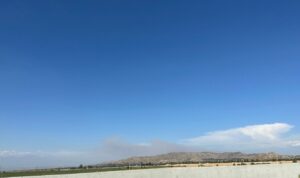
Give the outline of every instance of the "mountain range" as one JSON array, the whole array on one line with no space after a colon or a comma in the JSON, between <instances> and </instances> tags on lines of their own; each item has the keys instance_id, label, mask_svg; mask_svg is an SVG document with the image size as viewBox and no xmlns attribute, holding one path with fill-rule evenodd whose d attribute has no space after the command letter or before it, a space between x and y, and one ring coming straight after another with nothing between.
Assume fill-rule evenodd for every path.
<instances>
[{"instance_id":1,"label":"mountain range","mask_svg":"<svg viewBox=\"0 0 300 178\"><path fill-rule=\"evenodd\" d=\"M284 160L288 160L299 159L300 156L286 155L281 155L273 152L267 153L257 153L249 154L238 152L225 152L221 153L213 152L173 152L171 153L164 154L152 156L133 157L116 161L111 162L108 164L115 165L124 165L151 164L156 165L154 164L159 164L182 163L189 163L212 162L225 162L246 161L267 161Z\"/></svg>"}]
</instances>

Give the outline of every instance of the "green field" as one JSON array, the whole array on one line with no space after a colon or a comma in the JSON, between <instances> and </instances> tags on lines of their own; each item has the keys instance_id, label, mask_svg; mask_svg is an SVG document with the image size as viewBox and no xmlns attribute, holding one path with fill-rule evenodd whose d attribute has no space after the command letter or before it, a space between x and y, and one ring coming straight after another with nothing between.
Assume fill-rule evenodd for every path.
<instances>
[{"instance_id":1,"label":"green field","mask_svg":"<svg viewBox=\"0 0 300 178\"><path fill-rule=\"evenodd\" d=\"M0 178L5 177L13 177L32 176L50 175L69 174L85 173L100 172L114 171L127 170L145 169L158 168L164 168L168 166L150 166L148 167L130 167L130 169L127 167L111 167L93 168L88 168L90 169L83 168L78 169L80 168L73 169L75 168L69 169L44 169L34 170L18 171L4 172L0 172Z\"/></svg>"}]
</instances>

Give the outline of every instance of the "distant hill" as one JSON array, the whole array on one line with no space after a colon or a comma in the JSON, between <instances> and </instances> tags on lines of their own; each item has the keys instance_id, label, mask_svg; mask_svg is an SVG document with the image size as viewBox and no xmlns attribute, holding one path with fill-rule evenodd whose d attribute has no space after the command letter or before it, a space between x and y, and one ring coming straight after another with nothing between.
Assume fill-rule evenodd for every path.
<instances>
[{"instance_id":1,"label":"distant hill","mask_svg":"<svg viewBox=\"0 0 300 178\"><path fill-rule=\"evenodd\" d=\"M163 154L155 156L133 157L109 163L115 165L126 165L131 164L129 165L142 164L157 164L180 163L188 163L211 162L221 162L242 161L261 161L284 160L291 160L295 158L295 156L281 155L272 152L270 153L265 153L247 154L239 152L226 152L222 153L210 152L175 152L173 153Z\"/></svg>"}]
</instances>

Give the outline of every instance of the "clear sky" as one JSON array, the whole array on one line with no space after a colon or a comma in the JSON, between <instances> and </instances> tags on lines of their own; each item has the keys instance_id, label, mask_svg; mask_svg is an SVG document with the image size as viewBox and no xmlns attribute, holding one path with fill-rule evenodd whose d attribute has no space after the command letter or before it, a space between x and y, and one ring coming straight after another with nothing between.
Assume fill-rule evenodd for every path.
<instances>
[{"instance_id":1,"label":"clear sky","mask_svg":"<svg viewBox=\"0 0 300 178\"><path fill-rule=\"evenodd\" d=\"M178 144L209 133L227 130L234 132L239 129L250 126L255 128L267 124L285 130L276 135L281 137L281 133L288 134L288 138L298 137L300 130L300 12L300 0L260 0L146 1L130 1L118 0L101 1L51 0L47 1L31 0L1 0L0 5L0 152L4 153L53 152L63 150L75 151L94 148L108 138L119 137L131 143L142 143L146 145L154 139Z\"/></svg>"}]
</instances>

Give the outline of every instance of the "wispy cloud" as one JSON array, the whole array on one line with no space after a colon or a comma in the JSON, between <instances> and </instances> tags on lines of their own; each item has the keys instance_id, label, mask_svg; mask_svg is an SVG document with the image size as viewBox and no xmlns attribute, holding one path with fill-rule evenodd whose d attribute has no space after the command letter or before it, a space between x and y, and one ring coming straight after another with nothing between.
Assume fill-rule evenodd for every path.
<instances>
[{"instance_id":1,"label":"wispy cloud","mask_svg":"<svg viewBox=\"0 0 300 178\"><path fill-rule=\"evenodd\" d=\"M11 150L0 150L0 158L11 157L20 157L28 155L32 154L29 152L22 152Z\"/></svg>"},{"instance_id":2,"label":"wispy cloud","mask_svg":"<svg viewBox=\"0 0 300 178\"><path fill-rule=\"evenodd\" d=\"M49 156L54 157L67 156L71 156L83 154L83 152L65 151L48 152L42 151L35 151L31 152L27 151L27 152L22 151L8 150L0 150L0 158L11 157L16 157L14 158L21 157L32 156L45 157Z\"/></svg>"},{"instance_id":3,"label":"wispy cloud","mask_svg":"<svg viewBox=\"0 0 300 178\"><path fill-rule=\"evenodd\" d=\"M75 151L47 151L49 152L43 151L26 151L4 150L0 150L0 169L3 170L24 169L33 168L57 167L62 166L71 166L78 165L82 163L88 163L92 160L90 158L92 155L90 151L83 152Z\"/></svg>"}]
</instances>

